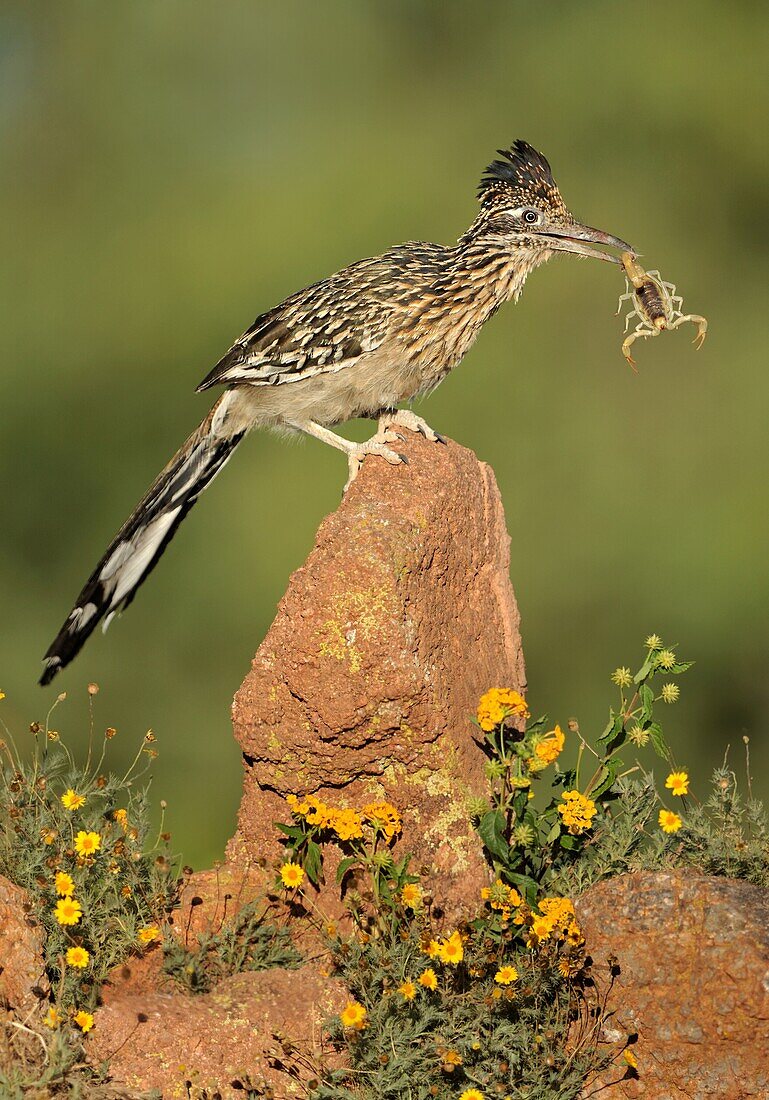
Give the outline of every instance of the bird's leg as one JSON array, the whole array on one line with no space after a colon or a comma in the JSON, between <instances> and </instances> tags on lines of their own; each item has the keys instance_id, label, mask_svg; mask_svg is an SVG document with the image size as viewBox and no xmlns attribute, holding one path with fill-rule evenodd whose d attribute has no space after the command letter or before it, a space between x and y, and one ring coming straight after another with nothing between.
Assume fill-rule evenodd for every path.
<instances>
[{"instance_id":1,"label":"bird's leg","mask_svg":"<svg viewBox=\"0 0 769 1100\"><path fill-rule=\"evenodd\" d=\"M298 429L346 453L348 460L349 477L342 492L346 492L358 473L365 457L370 454L377 455L383 458L391 465L408 464L407 457L391 449L386 443L394 441L393 436L379 432L372 439L359 444L344 438L327 428L311 420L304 421L286 421L290 426Z\"/></svg>"},{"instance_id":2,"label":"bird's leg","mask_svg":"<svg viewBox=\"0 0 769 1100\"><path fill-rule=\"evenodd\" d=\"M385 434L395 425L405 428L411 431L421 433L428 441L446 443L446 439L431 428L424 419L410 410L400 409L383 411L379 417L379 423L378 436Z\"/></svg>"}]
</instances>

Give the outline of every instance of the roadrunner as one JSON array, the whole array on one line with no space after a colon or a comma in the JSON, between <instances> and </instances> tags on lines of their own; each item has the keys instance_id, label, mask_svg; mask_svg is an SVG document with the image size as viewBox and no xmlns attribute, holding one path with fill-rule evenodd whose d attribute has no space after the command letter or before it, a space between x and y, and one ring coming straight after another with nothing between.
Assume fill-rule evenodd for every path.
<instances>
[{"instance_id":1,"label":"roadrunner","mask_svg":"<svg viewBox=\"0 0 769 1100\"><path fill-rule=\"evenodd\" d=\"M373 258L361 260L293 295L256 319L197 388L200 392L216 386L227 387L203 421L160 474L107 549L44 658L43 685L74 658L101 619L105 630L114 615L129 605L201 492L208 486L252 427L273 427L304 432L344 452L348 461L348 488L366 456L374 455L394 465L407 461L394 447L404 438L398 429L420 432L431 441L444 442L419 415L396 406L432 391L464 356L484 323L506 301L518 298L528 274L560 251L619 263L618 258L593 246L607 246L635 254L625 241L579 223L567 209L544 156L520 139L489 165L479 182L479 214L454 246L410 241ZM368 441L358 445L336 434L331 427L356 417L378 419L378 432Z\"/></svg>"}]
</instances>

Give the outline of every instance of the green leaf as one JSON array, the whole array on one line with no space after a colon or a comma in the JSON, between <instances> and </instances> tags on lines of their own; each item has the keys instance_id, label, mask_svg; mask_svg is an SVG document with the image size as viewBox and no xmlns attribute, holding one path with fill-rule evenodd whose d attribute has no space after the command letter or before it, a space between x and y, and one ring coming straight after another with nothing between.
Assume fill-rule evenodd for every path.
<instances>
[{"instance_id":1,"label":"green leaf","mask_svg":"<svg viewBox=\"0 0 769 1100\"><path fill-rule=\"evenodd\" d=\"M695 662L691 661L692 662L686 662L676 663L669 669L665 672L676 675L679 675L685 672L693 666Z\"/></svg>"},{"instance_id":2,"label":"green leaf","mask_svg":"<svg viewBox=\"0 0 769 1100\"><path fill-rule=\"evenodd\" d=\"M653 714L654 694L651 688L645 683L639 690L639 697L642 705L640 719L642 724L650 720Z\"/></svg>"},{"instance_id":3,"label":"green leaf","mask_svg":"<svg viewBox=\"0 0 769 1100\"><path fill-rule=\"evenodd\" d=\"M554 821L554 823L546 837L545 844L551 844L555 842L559 836L561 831L561 824L560 820Z\"/></svg>"},{"instance_id":4,"label":"green leaf","mask_svg":"<svg viewBox=\"0 0 769 1100\"><path fill-rule=\"evenodd\" d=\"M563 833L560 838L560 843L561 847L567 850L574 850L579 847L580 839L567 833Z\"/></svg>"},{"instance_id":5,"label":"green leaf","mask_svg":"<svg viewBox=\"0 0 769 1100\"><path fill-rule=\"evenodd\" d=\"M322 856L320 846L313 841L308 841L305 851L304 868L311 882L315 885L319 885L322 873Z\"/></svg>"},{"instance_id":6,"label":"green leaf","mask_svg":"<svg viewBox=\"0 0 769 1100\"><path fill-rule=\"evenodd\" d=\"M623 741L625 737L624 722L624 717L622 713L617 713L604 732L597 740L598 745L608 754Z\"/></svg>"},{"instance_id":7,"label":"green leaf","mask_svg":"<svg viewBox=\"0 0 769 1100\"><path fill-rule=\"evenodd\" d=\"M547 715L543 715L538 718L527 725L526 734L543 732L549 724Z\"/></svg>"},{"instance_id":8,"label":"green leaf","mask_svg":"<svg viewBox=\"0 0 769 1100\"><path fill-rule=\"evenodd\" d=\"M609 720L601 736L598 738L599 742L610 735L613 728L616 716L614 711L611 707Z\"/></svg>"},{"instance_id":9,"label":"green leaf","mask_svg":"<svg viewBox=\"0 0 769 1100\"><path fill-rule=\"evenodd\" d=\"M654 669L656 662L656 653L652 650L647 656L643 664L637 673L634 678L634 683L638 684L645 680Z\"/></svg>"},{"instance_id":10,"label":"green leaf","mask_svg":"<svg viewBox=\"0 0 769 1100\"><path fill-rule=\"evenodd\" d=\"M509 845L505 836L505 818L501 810L491 810L481 817L476 827L486 849L495 857L505 863L509 856Z\"/></svg>"},{"instance_id":11,"label":"green leaf","mask_svg":"<svg viewBox=\"0 0 769 1100\"><path fill-rule=\"evenodd\" d=\"M289 826L279 822L274 822L273 826L287 836L293 839L297 839L305 835L302 827L295 825Z\"/></svg>"},{"instance_id":12,"label":"green leaf","mask_svg":"<svg viewBox=\"0 0 769 1100\"><path fill-rule=\"evenodd\" d=\"M667 761L670 761L670 751L667 745L661 726L654 722L644 727L650 738L653 747L658 756Z\"/></svg>"},{"instance_id":13,"label":"green leaf","mask_svg":"<svg viewBox=\"0 0 769 1100\"><path fill-rule=\"evenodd\" d=\"M341 883L347 873L350 869L357 861L356 857L345 857L340 863L336 873L336 883Z\"/></svg>"},{"instance_id":14,"label":"green leaf","mask_svg":"<svg viewBox=\"0 0 769 1100\"><path fill-rule=\"evenodd\" d=\"M610 760L602 768L600 772L596 783L589 793L590 798L594 800L598 798L612 786L617 775L623 766L623 762L615 757Z\"/></svg>"},{"instance_id":15,"label":"green leaf","mask_svg":"<svg viewBox=\"0 0 769 1100\"><path fill-rule=\"evenodd\" d=\"M535 900L539 891L539 883L528 875L509 872L505 872L504 876L504 880L519 889L529 903L532 904Z\"/></svg>"}]
</instances>

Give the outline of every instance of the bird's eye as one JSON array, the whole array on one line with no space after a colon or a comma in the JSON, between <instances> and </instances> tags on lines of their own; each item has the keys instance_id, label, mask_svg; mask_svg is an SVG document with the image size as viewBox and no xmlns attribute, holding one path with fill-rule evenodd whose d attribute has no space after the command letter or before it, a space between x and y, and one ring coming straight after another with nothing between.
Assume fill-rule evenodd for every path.
<instances>
[{"instance_id":1,"label":"bird's eye","mask_svg":"<svg viewBox=\"0 0 769 1100\"><path fill-rule=\"evenodd\" d=\"M540 221L540 215L538 211L532 209L528 209L523 212L522 218L525 223L532 225Z\"/></svg>"}]
</instances>

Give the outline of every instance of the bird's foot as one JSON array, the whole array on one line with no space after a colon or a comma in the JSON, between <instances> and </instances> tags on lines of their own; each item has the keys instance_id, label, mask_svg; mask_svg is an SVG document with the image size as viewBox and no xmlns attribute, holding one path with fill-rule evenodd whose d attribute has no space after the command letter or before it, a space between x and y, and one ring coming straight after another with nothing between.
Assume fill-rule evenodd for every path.
<instances>
[{"instance_id":1,"label":"bird's foot","mask_svg":"<svg viewBox=\"0 0 769 1100\"><path fill-rule=\"evenodd\" d=\"M402 454L393 450L387 444L403 438L396 433L385 431L380 429L372 439L360 444L354 444L348 452L348 461L349 475L343 491L345 494L357 476L364 460L367 455L377 455L393 465L404 464L408 465L408 459Z\"/></svg>"},{"instance_id":2,"label":"bird's foot","mask_svg":"<svg viewBox=\"0 0 769 1100\"><path fill-rule=\"evenodd\" d=\"M394 426L399 426L414 432L421 433L427 440L446 444L446 439L431 428L424 419L410 410L404 409L399 409L383 413L379 418L379 436L389 430Z\"/></svg>"}]
</instances>

